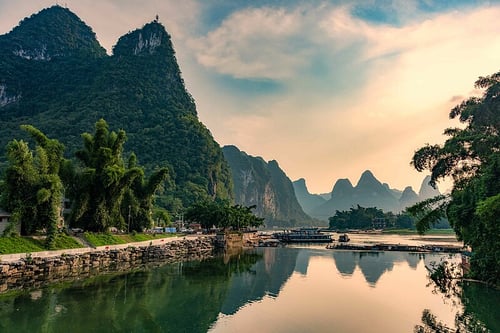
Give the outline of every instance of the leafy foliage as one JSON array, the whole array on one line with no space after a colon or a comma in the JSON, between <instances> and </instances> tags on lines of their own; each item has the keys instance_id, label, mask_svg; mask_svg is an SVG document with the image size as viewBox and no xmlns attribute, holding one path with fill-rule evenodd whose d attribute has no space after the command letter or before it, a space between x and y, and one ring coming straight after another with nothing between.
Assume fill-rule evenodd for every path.
<instances>
[{"instance_id":1,"label":"leafy foliage","mask_svg":"<svg viewBox=\"0 0 500 333\"><path fill-rule=\"evenodd\" d=\"M417 220L416 228L419 233L422 234L428 231L431 227L433 225L437 224L440 219L446 216L445 212L448 202L448 196L440 195L435 197L427 199L407 208L407 212L411 215L415 217Z\"/></svg>"},{"instance_id":2,"label":"leafy foliage","mask_svg":"<svg viewBox=\"0 0 500 333\"><path fill-rule=\"evenodd\" d=\"M348 211L336 211L335 215L329 218L329 225L331 229L361 229L372 228L372 222L374 218L385 218L385 215L383 211L374 207L366 208L362 207L358 205L357 208L352 208Z\"/></svg>"},{"instance_id":3,"label":"leafy foliage","mask_svg":"<svg viewBox=\"0 0 500 333\"><path fill-rule=\"evenodd\" d=\"M167 210L162 208L156 207L153 211L153 217L154 223L156 226L169 227L173 225L171 216Z\"/></svg>"},{"instance_id":4,"label":"leafy foliage","mask_svg":"<svg viewBox=\"0 0 500 333\"><path fill-rule=\"evenodd\" d=\"M168 169L164 168L153 173L146 182L144 178L144 172L140 173L133 181L129 189L125 193L121 208L121 212L122 216L127 216L127 230L140 231L153 226L152 214L153 214L154 195L158 192L163 182L168 176ZM132 154L129 159L128 171L137 168L135 154Z\"/></svg>"},{"instance_id":5,"label":"leafy foliage","mask_svg":"<svg viewBox=\"0 0 500 333\"><path fill-rule=\"evenodd\" d=\"M5 174L2 191L2 205L11 212L13 223L21 223L21 233L25 235L32 234L41 229L47 229L47 246L52 248L60 217L60 210L62 199L63 186L59 174L59 168L63 161L64 146L56 140L47 138L42 132L32 126L27 125L22 128L30 133L37 143L35 152L31 151L26 142L14 140L7 145L7 153L10 163Z\"/></svg>"},{"instance_id":6,"label":"leafy foliage","mask_svg":"<svg viewBox=\"0 0 500 333\"><path fill-rule=\"evenodd\" d=\"M73 13L69 10L60 6L53 6L53 7L45 9L34 15L21 21L19 26L13 29L9 34L9 38L3 37L0 41L7 44L18 55L28 59L45 60L66 56L93 57L103 57L106 53L104 48L100 46L96 39L95 34L92 30ZM56 35L58 38L51 38Z\"/></svg>"},{"instance_id":7,"label":"leafy foliage","mask_svg":"<svg viewBox=\"0 0 500 333\"><path fill-rule=\"evenodd\" d=\"M84 148L76 153L77 158L81 161L83 168L75 173L71 187L73 191L69 193L69 197L73 200L72 211L70 218L70 225L79 226L91 231L105 231L112 227L123 227L125 222L120 210L122 201L125 193L135 179L144 173L138 166L126 170L122 158L123 145L126 139L124 130L117 132L109 132L107 123L102 119L96 123L94 136L88 133L83 133Z\"/></svg>"},{"instance_id":8,"label":"leafy foliage","mask_svg":"<svg viewBox=\"0 0 500 333\"><path fill-rule=\"evenodd\" d=\"M219 200L215 201L206 201L196 203L189 207L185 214L185 218L188 220L197 222L201 224L202 228L209 229L215 226L215 227L224 229L231 228L235 230L239 230L249 227L257 227L263 225L264 219L256 216L251 212L254 206L248 207L237 205L231 205L227 200Z\"/></svg>"},{"instance_id":9,"label":"leafy foliage","mask_svg":"<svg viewBox=\"0 0 500 333\"><path fill-rule=\"evenodd\" d=\"M355 208L353 207L348 211L336 211L335 215L329 218L329 227L332 229L342 230L349 229L371 229L375 227L373 223L376 218L384 221L387 227L405 228L409 229L414 227L414 220L407 214L399 214L395 215L391 212L384 213L383 210L373 207L366 208L359 205Z\"/></svg>"},{"instance_id":10,"label":"leafy foliage","mask_svg":"<svg viewBox=\"0 0 500 333\"><path fill-rule=\"evenodd\" d=\"M82 134L84 148L75 153L81 163L77 168L63 158L64 147L59 141L47 138L42 132L31 126L22 126L37 142L36 153L32 152L24 141L13 140L8 146L9 165L2 183L2 205L12 212L13 223L21 223L21 232L27 236L43 229L47 230L47 244L49 248L53 246L58 229L62 227L62 218L60 214L62 208L63 186L66 190L66 196L73 202L68 224L92 231L107 231L112 227L123 229L142 230L151 226L154 196L168 175L168 169L161 169L151 174L148 180L144 179L144 169L138 166L134 153L130 156L129 165L125 167L122 154L126 136L124 131L110 132L107 123L101 119L96 123L94 135L87 133ZM124 216L129 217L126 226Z\"/></svg>"},{"instance_id":11,"label":"leafy foliage","mask_svg":"<svg viewBox=\"0 0 500 333\"><path fill-rule=\"evenodd\" d=\"M491 332L495 331L493 327L497 325L494 296L488 301L493 306L487 306L490 304L484 304L484 300L489 298L482 298L481 306L485 308L480 310L476 308L475 299L478 296L474 294L478 289L478 284L460 283L462 274L462 269L457 263L453 263L443 259L440 263L432 262L428 268L430 284L428 285L433 286L435 294L441 294L444 300L455 302L455 298L459 297L464 305L463 309L455 314L455 328L449 327L442 322L427 308L423 311L421 319L422 325L417 325L413 328L415 333L449 333L454 332L458 333L481 332ZM487 290L487 288L479 288L479 290ZM490 312L493 316L489 317Z\"/></svg>"},{"instance_id":12,"label":"leafy foliage","mask_svg":"<svg viewBox=\"0 0 500 333\"><path fill-rule=\"evenodd\" d=\"M414 153L412 164L418 171L431 170L431 183L434 184L444 177L451 176L454 182L453 190L448 197L441 197L411 209L413 213L421 218L417 223L418 229L424 231L439 218L446 215L459 238L474 249L471 261L471 275L477 278L498 284L500 280L500 225L498 220L500 184L500 72L490 76L478 78L475 87L485 89L483 96L470 98L451 110L449 118L457 118L466 126L462 128L448 128L444 133L449 137L443 145L427 145Z\"/></svg>"}]
</instances>

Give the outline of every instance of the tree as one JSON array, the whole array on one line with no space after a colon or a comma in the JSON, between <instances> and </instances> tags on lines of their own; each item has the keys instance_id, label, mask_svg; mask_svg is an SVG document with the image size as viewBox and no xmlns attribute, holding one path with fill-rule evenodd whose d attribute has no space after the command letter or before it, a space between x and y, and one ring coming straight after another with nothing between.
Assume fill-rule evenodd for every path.
<instances>
[{"instance_id":1,"label":"tree","mask_svg":"<svg viewBox=\"0 0 500 333\"><path fill-rule=\"evenodd\" d=\"M169 213L166 209L157 207L153 210L153 216L154 222L156 226L169 227L173 225L171 217Z\"/></svg>"},{"instance_id":2,"label":"tree","mask_svg":"<svg viewBox=\"0 0 500 333\"><path fill-rule=\"evenodd\" d=\"M329 227L332 229L366 229L373 228L373 220L376 218L381 218L386 219L386 222L392 222L395 218L392 213L385 213L380 209L373 207L366 208L358 205L356 208L352 207L349 211L336 211L335 215L329 218Z\"/></svg>"},{"instance_id":3,"label":"tree","mask_svg":"<svg viewBox=\"0 0 500 333\"><path fill-rule=\"evenodd\" d=\"M401 214L396 215L395 227L398 228L411 229L415 229L415 222L413 218L408 214L404 212Z\"/></svg>"},{"instance_id":4,"label":"tree","mask_svg":"<svg viewBox=\"0 0 500 333\"><path fill-rule=\"evenodd\" d=\"M63 186L59 174L60 167L64 160L63 156L64 146L57 140L48 138L40 131L31 125L22 125L22 129L29 133L36 143L34 155L26 142L14 140L7 145L7 155L9 162L5 175L2 192L2 205L8 210L12 212L12 221L21 224L21 233L25 235L32 234L38 230L45 229L47 233L46 244L48 248L52 247L60 220L60 212L63 194Z\"/></svg>"},{"instance_id":5,"label":"tree","mask_svg":"<svg viewBox=\"0 0 500 333\"><path fill-rule=\"evenodd\" d=\"M260 218L253 214L252 210L256 208L255 204L252 206L234 205L229 207L229 211L230 221L229 225L234 229L238 230L250 227L258 227L264 224L264 218Z\"/></svg>"},{"instance_id":6,"label":"tree","mask_svg":"<svg viewBox=\"0 0 500 333\"><path fill-rule=\"evenodd\" d=\"M188 208L185 214L186 219L200 223L203 228L208 229L212 228L213 226L224 229L231 228L235 230L250 227L257 227L263 225L265 219L255 216L251 211L256 207L254 206L247 207L239 205L231 205L228 200L207 200L193 204L193 205Z\"/></svg>"},{"instance_id":7,"label":"tree","mask_svg":"<svg viewBox=\"0 0 500 333\"><path fill-rule=\"evenodd\" d=\"M431 185L450 175L454 183L451 195L441 196L413 206L408 210L418 217L417 228L422 233L439 219L446 216L459 238L474 249L471 261L471 275L476 278L499 284L500 280L500 224L497 215L492 215L498 208L498 197L500 190L500 72L490 76L480 77L475 84L476 88L486 89L481 97L472 97L452 109L450 113L450 119L458 118L465 128L448 128L443 133L449 137L443 145L426 145L415 152L411 163L418 171L431 170Z\"/></svg>"},{"instance_id":8,"label":"tree","mask_svg":"<svg viewBox=\"0 0 500 333\"><path fill-rule=\"evenodd\" d=\"M108 124L102 119L95 124L95 131L94 135L87 133L82 134L84 148L75 153L83 168L74 174L71 196L73 200L70 224L82 227L88 230L101 232L106 231L111 227L122 227L126 224L121 211L123 196L130 188L135 179L143 177L144 171L136 166L129 168L125 168L122 156L126 136L125 131L121 130L117 133L113 131L109 133Z\"/></svg>"},{"instance_id":9,"label":"tree","mask_svg":"<svg viewBox=\"0 0 500 333\"><path fill-rule=\"evenodd\" d=\"M127 229L130 230L141 231L146 228L151 228L153 224L152 213L153 215L154 194L161 188L162 184L168 177L168 168L162 168L151 175L147 181L144 178L144 172L138 175L133 181L130 187L126 192L121 207L121 212L122 216L127 216L128 222ZM137 161L136 156L133 152L129 158L128 171L137 168Z\"/></svg>"}]
</instances>

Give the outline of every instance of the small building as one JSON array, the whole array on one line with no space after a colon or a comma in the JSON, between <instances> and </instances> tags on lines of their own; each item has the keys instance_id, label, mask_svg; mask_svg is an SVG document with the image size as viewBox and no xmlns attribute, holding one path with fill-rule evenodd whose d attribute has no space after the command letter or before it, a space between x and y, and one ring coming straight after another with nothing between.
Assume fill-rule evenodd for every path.
<instances>
[{"instance_id":1,"label":"small building","mask_svg":"<svg viewBox=\"0 0 500 333\"><path fill-rule=\"evenodd\" d=\"M9 223L10 214L1 209L0 210L0 235L2 235L5 229L8 227Z\"/></svg>"},{"instance_id":2,"label":"small building","mask_svg":"<svg viewBox=\"0 0 500 333\"><path fill-rule=\"evenodd\" d=\"M372 223L372 228L375 229L384 229L388 226L387 225L386 219L381 217L376 217L378 218L373 218Z\"/></svg>"},{"instance_id":3,"label":"small building","mask_svg":"<svg viewBox=\"0 0 500 333\"><path fill-rule=\"evenodd\" d=\"M202 227L200 223L190 223L188 226L189 229L196 233L202 231Z\"/></svg>"}]
</instances>

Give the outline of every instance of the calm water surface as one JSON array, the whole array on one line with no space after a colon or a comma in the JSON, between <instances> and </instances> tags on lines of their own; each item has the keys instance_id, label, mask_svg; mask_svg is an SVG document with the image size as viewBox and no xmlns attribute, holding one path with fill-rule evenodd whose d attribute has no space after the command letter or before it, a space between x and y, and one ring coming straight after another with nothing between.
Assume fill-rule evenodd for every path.
<instances>
[{"instance_id":1,"label":"calm water surface","mask_svg":"<svg viewBox=\"0 0 500 333\"><path fill-rule=\"evenodd\" d=\"M454 327L456 313L466 313L489 327L491 332L500 332L500 319L498 315L500 292L476 284L465 286L462 297L453 295L448 297L437 291L429 283L425 266L437 261L459 259L441 254L416 254L396 252L357 252L328 250L321 246L279 248L259 248L233 257L225 256L203 262L168 265L152 269L119 275L111 275L60 285L16 295L0 295L0 332L399 332L413 332L415 325L423 325L422 314L427 309L442 323Z\"/></svg>"}]
</instances>

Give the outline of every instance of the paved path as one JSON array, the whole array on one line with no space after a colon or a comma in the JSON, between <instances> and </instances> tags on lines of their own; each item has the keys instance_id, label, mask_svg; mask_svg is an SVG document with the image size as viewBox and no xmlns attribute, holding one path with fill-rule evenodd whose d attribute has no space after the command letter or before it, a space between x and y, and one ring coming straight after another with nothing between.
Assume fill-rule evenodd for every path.
<instances>
[{"instance_id":1,"label":"paved path","mask_svg":"<svg viewBox=\"0 0 500 333\"><path fill-rule=\"evenodd\" d=\"M80 254L107 250L120 249L126 248L130 246L139 247L143 247L151 245L159 245L174 241L185 239L190 239L208 236L206 235L188 235L182 236L170 237L145 241L122 244L101 246L93 248L94 247L85 247L72 249L56 250L52 251L32 252L30 253L32 258L40 257L43 258L60 256L62 254ZM5 262L14 262L26 257L29 253L18 253L14 254L8 254L0 255L0 263Z\"/></svg>"}]
</instances>

